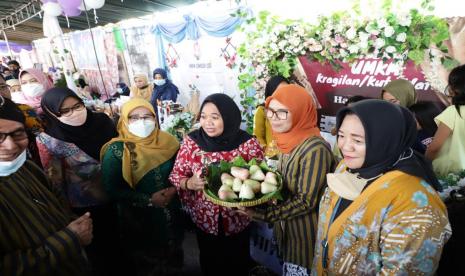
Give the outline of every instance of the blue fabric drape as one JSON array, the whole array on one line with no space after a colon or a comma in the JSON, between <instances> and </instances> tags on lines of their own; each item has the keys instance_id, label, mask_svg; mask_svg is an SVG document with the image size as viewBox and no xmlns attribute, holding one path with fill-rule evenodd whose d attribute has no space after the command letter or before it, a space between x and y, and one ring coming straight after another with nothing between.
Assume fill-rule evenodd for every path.
<instances>
[{"instance_id":1,"label":"blue fabric drape","mask_svg":"<svg viewBox=\"0 0 465 276\"><path fill-rule=\"evenodd\" d=\"M186 38L190 40L197 40L200 36L200 30L204 30L208 35L218 37L225 37L231 35L235 30L244 21L243 17L233 16L230 14L236 12L240 9L242 13L244 11L249 15L253 12L249 9L240 8L225 15L217 15L213 17L199 16L188 14L184 15L182 22L158 23L152 29L153 34L155 35L157 47L157 55L159 63L159 67L168 70L165 57L165 50L163 44L163 39L171 43L178 43Z\"/></svg>"}]
</instances>

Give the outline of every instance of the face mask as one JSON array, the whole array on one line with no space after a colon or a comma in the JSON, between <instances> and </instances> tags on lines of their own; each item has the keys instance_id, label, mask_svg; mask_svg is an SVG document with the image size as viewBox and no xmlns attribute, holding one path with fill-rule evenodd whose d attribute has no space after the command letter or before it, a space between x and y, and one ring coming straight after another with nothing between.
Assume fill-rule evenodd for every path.
<instances>
[{"instance_id":1,"label":"face mask","mask_svg":"<svg viewBox=\"0 0 465 276\"><path fill-rule=\"evenodd\" d=\"M361 193L368 182L382 176L382 174L369 179L365 179L361 177L356 174L346 171L341 173L331 173L327 174L327 182L330 189L339 196L345 199L351 200L355 200Z\"/></svg>"},{"instance_id":2,"label":"face mask","mask_svg":"<svg viewBox=\"0 0 465 276\"><path fill-rule=\"evenodd\" d=\"M155 85L160 86L164 85L166 82L166 80L164 79L155 79L154 82Z\"/></svg>"},{"instance_id":3,"label":"face mask","mask_svg":"<svg viewBox=\"0 0 465 276\"><path fill-rule=\"evenodd\" d=\"M19 91L17 92L12 92L11 95L11 100L16 103L19 103L23 98L23 92Z\"/></svg>"},{"instance_id":4,"label":"face mask","mask_svg":"<svg viewBox=\"0 0 465 276\"><path fill-rule=\"evenodd\" d=\"M41 96L45 91L45 90L42 84L36 83L30 84L28 83L21 86L22 90L26 96L33 98Z\"/></svg>"},{"instance_id":5,"label":"face mask","mask_svg":"<svg viewBox=\"0 0 465 276\"><path fill-rule=\"evenodd\" d=\"M123 93L123 89L121 88L117 88L116 92L117 91L120 95L121 94Z\"/></svg>"},{"instance_id":6,"label":"face mask","mask_svg":"<svg viewBox=\"0 0 465 276\"><path fill-rule=\"evenodd\" d=\"M155 122L150 120L136 120L138 121L129 124L128 127L129 132L141 138L145 138L147 137L154 131L155 127Z\"/></svg>"},{"instance_id":7,"label":"face mask","mask_svg":"<svg viewBox=\"0 0 465 276\"><path fill-rule=\"evenodd\" d=\"M25 149L15 160L11 161L0 161L0 176L5 177L3 176L8 176L14 173L19 170L20 167L25 163L27 155Z\"/></svg>"},{"instance_id":8,"label":"face mask","mask_svg":"<svg viewBox=\"0 0 465 276\"><path fill-rule=\"evenodd\" d=\"M87 117L87 109L85 108L82 110L78 111L74 110L72 115L68 117L63 117L65 116L58 117L58 120L65 124L72 126L79 126L83 125L86 121Z\"/></svg>"}]
</instances>

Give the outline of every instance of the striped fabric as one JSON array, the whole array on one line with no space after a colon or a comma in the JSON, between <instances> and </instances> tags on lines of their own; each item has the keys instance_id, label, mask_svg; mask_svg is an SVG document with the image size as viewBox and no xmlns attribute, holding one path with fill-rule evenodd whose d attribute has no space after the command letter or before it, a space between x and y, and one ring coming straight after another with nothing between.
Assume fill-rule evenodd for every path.
<instances>
[{"instance_id":1,"label":"striped fabric","mask_svg":"<svg viewBox=\"0 0 465 276\"><path fill-rule=\"evenodd\" d=\"M282 173L284 182L289 194L286 201L278 205L268 207L262 217L266 221L274 223L274 229L278 242L279 249L284 261L292 263L310 269L312 264L316 235L319 201L326 185L326 174L332 171L335 165L335 162L329 147L320 137L310 137L289 154L281 156L280 171Z\"/></svg>"},{"instance_id":2,"label":"striped fabric","mask_svg":"<svg viewBox=\"0 0 465 276\"><path fill-rule=\"evenodd\" d=\"M28 160L17 172L7 177L0 177L0 252L1 256L0 275L4 276L11 275L87 275L87 262L83 254L82 248L76 235L66 228L72 218L70 214L59 199L60 195L54 191L40 169Z\"/></svg>"}]
</instances>

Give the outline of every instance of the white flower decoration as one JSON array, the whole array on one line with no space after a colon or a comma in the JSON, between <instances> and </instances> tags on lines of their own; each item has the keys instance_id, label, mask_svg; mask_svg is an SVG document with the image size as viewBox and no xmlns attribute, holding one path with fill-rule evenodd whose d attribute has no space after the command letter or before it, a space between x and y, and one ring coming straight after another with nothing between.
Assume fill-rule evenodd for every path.
<instances>
[{"instance_id":1,"label":"white flower decoration","mask_svg":"<svg viewBox=\"0 0 465 276\"><path fill-rule=\"evenodd\" d=\"M358 46L354 44L353 44L349 46L348 49L351 54L357 53L359 50L359 46Z\"/></svg>"},{"instance_id":2,"label":"white flower decoration","mask_svg":"<svg viewBox=\"0 0 465 276\"><path fill-rule=\"evenodd\" d=\"M407 37L406 33L401 33L396 36L396 41L401 42L405 42Z\"/></svg>"},{"instance_id":3,"label":"white flower decoration","mask_svg":"<svg viewBox=\"0 0 465 276\"><path fill-rule=\"evenodd\" d=\"M346 35L347 39L351 40L355 38L356 34L356 32L355 28L351 27L348 31L347 29Z\"/></svg>"},{"instance_id":4,"label":"white flower decoration","mask_svg":"<svg viewBox=\"0 0 465 276\"><path fill-rule=\"evenodd\" d=\"M385 28L390 25L388 23L386 19L386 18L383 17L377 21L377 24L380 29Z\"/></svg>"},{"instance_id":5,"label":"white flower decoration","mask_svg":"<svg viewBox=\"0 0 465 276\"><path fill-rule=\"evenodd\" d=\"M387 37L391 37L395 32L394 28L391 26L387 26L384 31L384 36Z\"/></svg>"},{"instance_id":6,"label":"white flower decoration","mask_svg":"<svg viewBox=\"0 0 465 276\"><path fill-rule=\"evenodd\" d=\"M396 48L393 46L390 46L386 47L385 51L388 53L392 53L396 52Z\"/></svg>"},{"instance_id":7,"label":"white flower decoration","mask_svg":"<svg viewBox=\"0 0 465 276\"><path fill-rule=\"evenodd\" d=\"M368 33L364 32L359 32L359 35L358 33L361 42L365 42L368 41L369 35Z\"/></svg>"},{"instance_id":8,"label":"white flower decoration","mask_svg":"<svg viewBox=\"0 0 465 276\"><path fill-rule=\"evenodd\" d=\"M341 57L346 57L348 54L346 50L342 49L341 50L340 48L339 53Z\"/></svg>"},{"instance_id":9,"label":"white flower decoration","mask_svg":"<svg viewBox=\"0 0 465 276\"><path fill-rule=\"evenodd\" d=\"M375 48L380 49L378 48L382 48L385 44L385 40L381 38L377 38L375 42Z\"/></svg>"},{"instance_id":10,"label":"white flower decoration","mask_svg":"<svg viewBox=\"0 0 465 276\"><path fill-rule=\"evenodd\" d=\"M398 17L398 22L401 26L405 26L407 27L411 25L411 16L408 14L404 14L406 15L402 15Z\"/></svg>"}]
</instances>

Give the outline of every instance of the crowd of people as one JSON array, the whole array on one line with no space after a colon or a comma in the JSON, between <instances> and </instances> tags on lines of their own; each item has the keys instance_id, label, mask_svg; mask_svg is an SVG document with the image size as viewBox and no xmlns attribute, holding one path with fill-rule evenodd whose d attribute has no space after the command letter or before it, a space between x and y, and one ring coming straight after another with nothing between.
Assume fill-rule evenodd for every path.
<instances>
[{"instance_id":1,"label":"crowd of people","mask_svg":"<svg viewBox=\"0 0 465 276\"><path fill-rule=\"evenodd\" d=\"M165 69L154 69L152 85L146 75L135 75L133 88L119 82L117 93L132 97L123 105L117 125L107 115L87 109L83 96L67 88L54 87L50 79L38 69L21 69L16 61L0 79L0 231L0 275L183 275L184 236L188 222L193 225L199 251L199 262L203 275L248 275L255 264L250 255L250 221L261 221L272 224L280 256L284 264L282 275L434 275L438 268L444 246L454 232L446 207L438 194L441 189L437 176L465 170L465 65L457 67L450 72L448 91L451 105L443 110L429 102L420 102L410 81L399 79L386 84L376 100L355 95L337 114L334 134L337 138L336 151L323 139L317 124L317 109L312 95L302 87L280 76L272 77L266 87L266 102L256 109L254 135L241 130L241 111L232 98L224 94L211 94L202 102L198 116L200 127L186 135L181 143L172 135L160 129L156 106L162 101L176 101L179 90L168 78ZM207 164L224 160L229 161L239 156L247 160L279 159L277 170L283 177L283 199L252 208L229 208L216 205L204 196Z\"/></svg>"}]
</instances>

